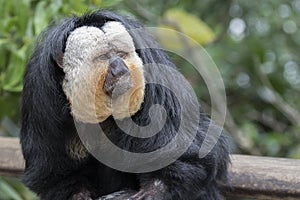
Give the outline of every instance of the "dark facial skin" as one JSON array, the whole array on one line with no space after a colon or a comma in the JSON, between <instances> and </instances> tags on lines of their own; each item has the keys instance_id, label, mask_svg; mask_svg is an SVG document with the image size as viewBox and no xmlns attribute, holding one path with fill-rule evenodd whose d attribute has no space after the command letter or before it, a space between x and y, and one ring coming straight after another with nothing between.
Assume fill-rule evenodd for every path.
<instances>
[{"instance_id":1,"label":"dark facial skin","mask_svg":"<svg viewBox=\"0 0 300 200\"><path fill-rule=\"evenodd\" d=\"M112 93L113 94L115 98L123 94L127 91L132 87L132 85L130 77L130 72L128 68L122 59L118 56L113 56L115 57L110 58L109 65L105 79L103 89L108 96L112 97ZM116 88L117 84L119 86ZM116 90L116 91L113 90L117 89Z\"/></svg>"}]
</instances>

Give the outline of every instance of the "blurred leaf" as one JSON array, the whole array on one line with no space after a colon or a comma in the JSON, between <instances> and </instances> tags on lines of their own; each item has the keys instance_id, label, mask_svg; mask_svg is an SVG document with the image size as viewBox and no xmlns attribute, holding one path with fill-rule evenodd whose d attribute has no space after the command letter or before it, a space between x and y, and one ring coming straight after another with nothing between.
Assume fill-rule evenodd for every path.
<instances>
[{"instance_id":1,"label":"blurred leaf","mask_svg":"<svg viewBox=\"0 0 300 200\"><path fill-rule=\"evenodd\" d=\"M101 7L111 7L115 5L120 3L121 2L123 1L121 0L104 0L100 1L101 3L100 2Z\"/></svg>"},{"instance_id":2,"label":"blurred leaf","mask_svg":"<svg viewBox=\"0 0 300 200\"><path fill-rule=\"evenodd\" d=\"M297 146L293 148L292 147L289 153L289 156L292 158L296 159L300 159L300 145Z\"/></svg>"},{"instance_id":3,"label":"blurred leaf","mask_svg":"<svg viewBox=\"0 0 300 200\"><path fill-rule=\"evenodd\" d=\"M23 35L26 32L28 20L30 17L31 16L30 1L23 0L19 0L21 1L18 1L18 5L15 5L15 10L18 14L17 15L17 19L18 33Z\"/></svg>"},{"instance_id":4,"label":"blurred leaf","mask_svg":"<svg viewBox=\"0 0 300 200\"><path fill-rule=\"evenodd\" d=\"M49 6L49 9L51 13L58 13L60 8L61 8L63 4L62 0L52 0Z\"/></svg>"},{"instance_id":5,"label":"blurred leaf","mask_svg":"<svg viewBox=\"0 0 300 200\"><path fill-rule=\"evenodd\" d=\"M241 130L243 134L243 136L247 138L247 141L249 141L251 146L254 146L255 142L256 144L256 140L258 137L258 133L259 133L257 128L254 123L249 122L247 122L242 125Z\"/></svg>"},{"instance_id":6,"label":"blurred leaf","mask_svg":"<svg viewBox=\"0 0 300 200\"><path fill-rule=\"evenodd\" d=\"M5 181L19 193L22 198L22 200L37 200L38 198L38 197L22 184L19 180L20 179L7 177L3 178L4 182Z\"/></svg>"},{"instance_id":7,"label":"blurred leaf","mask_svg":"<svg viewBox=\"0 0 300 200\"><path fill-rule=\"evenodd\" d=\"M261 144L264 145L264 146L266 150L266 154L269 156L274 156L278 155L279 152L281 148L281 140L279 140L276 138L276 134L267 134L269 135L265 135L265 137L261 140L260 141Z\"/></svg>"},{"instance_id":8,"label":"blurred leaf","mask_svg":"<svg viewBox=\"0 0 300 200\"><path fill-rule=\"evenodd\" d=\"M33 21L35 33L37 34L41 33L44 28L46 27L49 22L47 18L46 7L46 1L39 1L36 7L34 16Z\"/></svg>"},{"instance_id":9,"label":"blurred leaf","mask_svg":"<svg viewBox=\"0 0 300 200\"><path fill-rule=\"evenodd\" d=\"M8 200L12 199L15 200L23 200L22 198L15 189L11 186L4 180L0 177L0 193L4 194L3 195L3 200L7 199Z\"/></svg>"},{"instance_id":10,"label":"blurred leaf","mask_svg":"<svg viewBox=\"0 0 300 200\"><path fill-rule=\"evenodd\" d=\"M24 65L25 61L25 53L27 49L27 46L24 46L20 49L16 50L12 52L7 70L6 71L4 82L3 89L8 91L19 92L22 90L22 84L23 74L25 69Z\"/></svg>"},{"instance_id":11,"label":"blurred leaf","mask_svg":"<svg viewBox=\"0 0 300 200\"><path fill-rule=\"evenodd\" d=\"M16 115L18 119L20 106L19 107L20 97L20 93L12 93L4 92L4 94L2 95L0 95L0 111L1 109L0 116L0 120L5 119L3 118L7 117L11 119L15 117ZM16 120L15 118L14 120Z\"/></svg>"},{"instance_id":12,"label":"blurred leaf","mask_svg":"<svg viewBox=\"0 0 300 200\"><path fill-rule=\"evenodd\" d=\"M96 7L100 7L102 2L102 0L90 0L91 4L95 5Z\"/></svg>"},{"instance_id":13,"label":"blurred leaf","mask_svg":"<svg viewBox=\"0 0 300 200\"><path fill-rule=\"evenodd\" d=\"M158 36L163 46L169 49L181 49L183 46L183 42L181 36L175 32L176 31L180 32L196 41L198 43L203 45L211 42L216 38L211 28L204 22L200 19L194 15L188 13L183 10L177 9L170 9L164 14L162 22L159 25L160 28L166 28L174 30L173 32L167 31L169 32L160 31ZM189 45L193 45L191 42Z\"/></svg>"},{"instance_id":14,"label":"blurred leaf","mask_svg":"<svg viewBox=\"0 0 300 200\"><path fill-rule=\"evenodd\" d=\"M13 30L17 27L18 19L18 18L14 16L15 17L9 17L5 19L3 19L3 27L5 32L7 36L11 36L11 32L16 30Z\"/></svg>"},{"instance_id":15,"label":"blurred leaf","mask_svg":"<svg viewBox=\"0 0 300 200\"><path fill-rule=\"evenodd\" d=\"M34 37L33 28L33 21L31 17L28 21L26 29L25 34L27 38L33 38Z\"/></svg>"},{"instance_id":16,"label":"blurred leaf","mask_svg":"<svg viewBox=\"0 0 300 200\"><path fill-rule=\"evenodd\" d=\"M89 10L89 6L88 1L84 0L85 1L68 0L63 0L62 8L64 13L68 16L68 15L73 14L80 15Z\"/></svg>"}]
</instances>

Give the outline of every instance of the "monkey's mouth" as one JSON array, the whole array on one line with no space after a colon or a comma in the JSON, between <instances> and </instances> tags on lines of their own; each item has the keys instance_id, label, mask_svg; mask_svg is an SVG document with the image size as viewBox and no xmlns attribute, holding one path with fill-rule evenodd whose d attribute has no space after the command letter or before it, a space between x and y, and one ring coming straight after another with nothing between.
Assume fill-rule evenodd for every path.
<instances>
[{"instance_id":1,"label":"monkey's mouth","mask_svg":"<svg viewBox=\"0 0 300 200\"><path fill-rule=\"evenodd\" d=\"M106 77L103 88L104 92L109 96L114 99L115 98L117 98L125 93L130 89L132 88L132 83L131 79L130 72L128 72L119 77L115 77L111 76L108 74Z\"/></svg>"}]
</instances>

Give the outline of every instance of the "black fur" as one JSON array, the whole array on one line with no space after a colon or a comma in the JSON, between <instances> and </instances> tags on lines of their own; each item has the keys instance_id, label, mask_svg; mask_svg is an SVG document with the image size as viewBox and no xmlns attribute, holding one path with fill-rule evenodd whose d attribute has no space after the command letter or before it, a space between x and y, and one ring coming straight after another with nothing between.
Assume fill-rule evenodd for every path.
<instances>
[{"instance_id":1,"label":"black fur","mask_svg":"<svg viewBox=\"0 0 300 200\"><path fill-rule=\"evenodd\" d=\"M107 21L120 21L128 30L142 27L139 23L109 11L102 10L80 17L72 17L64 20L57 25L50 27L41 37L28 64L25 76L22 103L22 116L21 143L26 165L25 172L22 179L25 184L45 200L64 200L69 199L75 194L83 190L89 191L94 198L120 190L125 189L139 190L140 185L145 185L156 179L160 179L167 186L167 190L160 199L165 200L215 200L222 199L219 188L219 183L226 184L229 156L226 138L222 135L219 139L217 144L211 152L203 159L199 159L198 152L207 130L210 120L206 115L201 114L198 132L196 138L188 150L176 161L163 169L149 173L136 174L123 172L112 169L102 164L91 156L81 160L72 159L67 153L66 148L67 142L77 134L72 116L70 114L70 107L61 85L64 75L63 71L58 65L59 59L64 51L68 35L76 28L84 25L100 27ZM103 129L116 144L125 149L135 152L148 152L165 145L172 138L180 121L177 116L181 109L172 93L165 88L154 85L146 85L146 91L145 100L140 111L132 117L135 122L141 125L149 123L148 110L153 103L163 104L168 113L167 123L158 135L148 140L130 137L122 132L116 125L114 119L110 117L100 125ZM174 68L174 65L151 37L136 35L132 34L136 47L145 42L158 47L154 48L136 50L144 63L159 63ZM167 78L176 84L176 80L172 80L172 76Z\"/></svg>"}]
</instances>

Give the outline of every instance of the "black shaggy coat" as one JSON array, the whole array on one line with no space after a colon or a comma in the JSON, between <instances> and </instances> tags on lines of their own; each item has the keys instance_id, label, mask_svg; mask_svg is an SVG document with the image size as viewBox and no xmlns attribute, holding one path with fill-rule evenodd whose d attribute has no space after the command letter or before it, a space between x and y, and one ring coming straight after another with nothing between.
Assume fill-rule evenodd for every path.
<instances>
[{"instance_id":1,"label":"black shaggy coat","mask_svg":"<svg viewBox=\"0 0 300 200\"><path fill-rule=\"evenodd\" d=\"M100 10L80 17L72 17L64 20L57 25L49 27L43 34L34 51L29 61L24 79L24 86L22 102L22 114L21 143L26 165L25 172L22 179L25 184L45 200L65 200L71 198L73 194L85 189L91 192L93 198L124 189L133 189L138 191L141 183L146 183L156 179L162 180L167 189L162 200L204 200L223 199L220 194L219 183L226 183L229 158L227 143L225 137L222 135L213 149L205 158L199 159L199 148L205 136L210 120L205 114L201 114L197 136L189 149L176 161L163 169L148 173L135 174L118 171L105 166L91 156L81 160L77 160L69 156L66 150L67 142L77 134L73 119L70 113L69 103L62 89L62 82L64 78L64 72L58 65L60 57L64 51L67 39L70 33L75 29L82 26L92 26L101 27L106 21L119 21L128 29L143 27L138 23L109 11ZM168 113L167 123L158 135L146 140L129 136L122 132L115 123L114 119L110 117L101 124L105 133L110 132L110 140L119 141L118 146L134 152L147 152L165 145L170 140L180 121L177 116L180 109L171 93L164 88L152 85L146 85L144 102L141 109L133 117L134 121L141 124L146 124L149 119L148 115L149 107L156 102L165 107ZM174 65L163 51L158 48L136 50L144 63L157 63L172 67ZM132 37L137 46L139 41L154 42L150 37L136 35ZM128 146L128 144L139 144L135 146Z\"/></svg>"}]
</instances>

